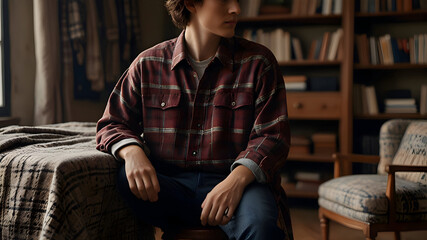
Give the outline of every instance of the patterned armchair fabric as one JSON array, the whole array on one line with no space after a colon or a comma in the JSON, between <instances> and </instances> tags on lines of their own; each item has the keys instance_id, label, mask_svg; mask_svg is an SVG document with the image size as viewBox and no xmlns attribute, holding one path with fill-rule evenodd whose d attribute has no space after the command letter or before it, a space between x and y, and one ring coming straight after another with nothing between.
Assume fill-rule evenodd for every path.
<instances>
[{"instance_id":1,"label":"patterned armchair fabric","mask_svg":"<svg viewBox=\"0 0 427 240\"><path fill-rule=\"evenodd\" d=\"M319 205L324 208L344 216L365 222L374 223L387 223L388 201L386 195L387 175L381 174L365 174L363 175L353 175L336 178L323 183L319 188ZM381 158L378 171L383 174L386 165L393 163L399 165L418 165L427 166L427 121L391 120L383 124L380 133L380 152ZM427 221L427 177L426 173L401 173L396 175L396 218L397 222Z\"/></svg>"},{"instance_id":2,"label":"patterned armchair fabric","mask_svg":"<svg viewBox=\"0 0 427 240\"><path fill-rule=\"evenodd\" d=\"M380 157L381 159L377 170L379 174L385 174L385 167L393 162L393 159L399 147L402 138L411 120L395 119L386 122L381 126L380 133Z\"/></svg>"}]
</instances>

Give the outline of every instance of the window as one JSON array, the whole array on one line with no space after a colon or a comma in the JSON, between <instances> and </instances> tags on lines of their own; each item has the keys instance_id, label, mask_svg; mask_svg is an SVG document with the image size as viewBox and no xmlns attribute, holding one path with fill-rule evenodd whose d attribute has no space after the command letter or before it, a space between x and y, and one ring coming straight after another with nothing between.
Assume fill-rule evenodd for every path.
<instances>
[{"instance_id":1,"label":"window","mask_svg":"<svg viewBox=\"0 0 427 240\"><path fill-rule=\"evenodd\" d=\"M9 57L8 34L8 11L7 0L0 0L0 60L0 117L6 116L10 116L10 85L9 64Z\"/></svg>"}]
</instances>

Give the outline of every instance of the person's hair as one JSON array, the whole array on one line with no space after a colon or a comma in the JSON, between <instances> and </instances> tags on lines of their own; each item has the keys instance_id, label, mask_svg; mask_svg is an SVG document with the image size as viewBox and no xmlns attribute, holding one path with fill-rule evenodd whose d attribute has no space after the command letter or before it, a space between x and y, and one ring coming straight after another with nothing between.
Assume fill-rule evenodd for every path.
<instances>
[{"instance_id":1,"label":"person's hair","mask_svg":"<svg viewBox=\"0 0 427 240\"><path fill-rule=\"evenodd\" d=\"M172 20L175 25L176 26L181 29L185 29L185 28L190 20L190 15L191 15L187 8L185 6L184 1L186 0L167 0L165 4L165 6L168 12L171 16ZM192 0L194 3L203 2L203 0Z\"/></svg>"}]
</instances>

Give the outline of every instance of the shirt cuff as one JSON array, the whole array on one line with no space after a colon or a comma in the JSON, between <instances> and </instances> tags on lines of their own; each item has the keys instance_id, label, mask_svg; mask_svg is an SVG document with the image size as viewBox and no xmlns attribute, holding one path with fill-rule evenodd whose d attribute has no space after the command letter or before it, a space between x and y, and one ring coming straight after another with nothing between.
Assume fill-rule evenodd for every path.
<instances>
[{"instance_id":1,"label":"shirt cuff","mask_svg":"<svg viewBox=\"0 0 427 240\"><path fill-rule=\"evenodd\" d=\"M231 167L231 171L235 169L237 166L242 165L250 169L254 175L257 182L262 183L266 183L266 177L264 173L261 169L255 162L250 159L246 158L241 158L233 163Z\"/></svg>"},{"instance_id":2,"label":"shirt cuff","mask_svg":"<svg viewBox=\"0 0 427 240\"><path fill-rule=\"evenodd\" d=\"M137 145L141 147L147 156L148 156L149 152L148 148L146 146L135 139L131 138L126 138L128 139L124 139L118 142L113 144L111 148L111 154L118 160L123 160L118 155L118 151L122 148L129 145Z\"/></svg>"}]
</instances>

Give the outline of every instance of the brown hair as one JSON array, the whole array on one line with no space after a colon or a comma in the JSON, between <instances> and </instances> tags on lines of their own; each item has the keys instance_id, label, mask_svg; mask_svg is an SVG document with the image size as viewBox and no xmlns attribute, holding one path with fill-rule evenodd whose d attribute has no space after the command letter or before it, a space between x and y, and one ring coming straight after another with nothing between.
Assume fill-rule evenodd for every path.
<instances>
[{"instance_id":1,"label":"brown hair","mask_svg":"<svg viewBox=\"0 0 427 240\"><path fill-rule=\"evenodd\" d=\"M184 1L186 0L167 0L165 4L165 6L169 14L172 18L172 20L175 25L176 26L181 29L185 29L185 28L190 20L190 15L191 15L187 8L185 6ZM203 0L191 0L195 3L199 2L203 2Z\"/></svg>"}]
</instances>

